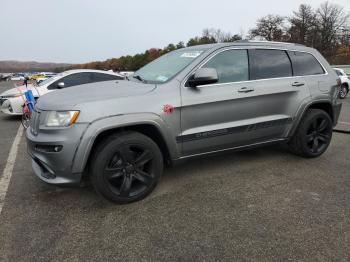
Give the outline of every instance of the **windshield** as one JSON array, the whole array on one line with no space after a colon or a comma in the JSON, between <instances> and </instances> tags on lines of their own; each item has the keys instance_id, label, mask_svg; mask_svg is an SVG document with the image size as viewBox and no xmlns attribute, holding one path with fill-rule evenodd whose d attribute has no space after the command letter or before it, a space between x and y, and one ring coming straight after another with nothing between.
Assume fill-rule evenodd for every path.
<instances>
[{"instance_id":1,"label":"windshield","mask_svg":"<svg viewBox=\"0 0 350 262\"><path fill-rule=\"evenodd\" d=\"M47 79L38 84L38 86L42 86L47 84L51 84L49 83L56 81L57 79L62 77L63 76L65 75L63 73L59 73L61 74L58 74L54 76L50 77Z\"/></svg>"},{"instance_id":2,"label":"windshield","mask_svg":"<svg viewBox=\"0 0 350 262\"><path fill-rule=\"evenodd\" d=\"M150 63L146 65L137 71L135 72L134 76L140 80L141 79L144 81L150 82L161 83L165 82L173 77L177 74L182 70L200 55L204 50L179 50L173 51L164 55Z\"/></svg>"}]
</instances>

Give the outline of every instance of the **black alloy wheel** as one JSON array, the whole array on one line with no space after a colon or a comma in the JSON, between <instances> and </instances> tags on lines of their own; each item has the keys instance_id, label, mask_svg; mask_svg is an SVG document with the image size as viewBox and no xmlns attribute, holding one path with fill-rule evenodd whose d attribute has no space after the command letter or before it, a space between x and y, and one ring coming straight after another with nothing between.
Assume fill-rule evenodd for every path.
<instances>
[{"instance_id":1,"label":"black alloy wheel","mask_svg":"<svg viewBox=\"0 0 350 262\"><path fill-rule=\"evenodd\" d=\"M111 190L117 195L121 197L133 197L138 195L145 191L148 187L154 183L155 177L152 171L152 161L154 157L150 150L139 145L125 144L122 148L118 149L106 164L104 170L104 176Z\"/></svg>"},{"instance_id":2,"label":"black alloy wheel","mask_svg":"<svg viewBox=\"0 0 350 262\"><path fill-rule=\"evenodd\" d=\"M311 122L308 130L306 136L307 145L311 153L316 154L320 154L318 153L323 152L328 145L330 141L332 133L332 126L331 122L328 121L328 119L323 117L324 116L318 116L320 117L315 117L312 122Z\"/></svg>"},{"instance_id":3,"label":"black alloy wheel","mask_svg":"<svg viewBox=\"0 0 350 262\"><path fill-rule=\"evenodd\" d=\"M323 154L327 149L331 141L333 129L333 124L332 120L330 116L326 111L319 109L309 109L305 114L299 124L297 129L294 133L288 144L291 150L296 154L300 156L308 158L312 158L317 157Z\"/></svg>"},{"instance_id":4,"label":"black alloy wheel","mask_svg":"<svg viewBox=\"0 0 350 262\"><path fill-rule=\"evenodd\" d=\"M160 149L154 141L145 135L135 132L129 131L116 134L107 138L98 145L93 154L91 164L91 179L96 191L109 200L113 202L121 204L133 202L142 199L152 192L159 180L163 169L163 158Z\"/></svg>"}]
</instances>

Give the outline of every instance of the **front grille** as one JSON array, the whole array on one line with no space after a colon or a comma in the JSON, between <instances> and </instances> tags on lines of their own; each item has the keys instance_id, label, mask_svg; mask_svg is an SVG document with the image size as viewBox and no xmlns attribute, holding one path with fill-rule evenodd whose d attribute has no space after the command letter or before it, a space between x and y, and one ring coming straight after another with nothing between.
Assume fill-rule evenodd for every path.
<instances>
[{"instance_id":1,"label":"front grille","mask_svg":"<svg viewBox=\"0 0 350 262\"><path fill-rule=\"evenodd\" d=\"M6 99L1 97L0 98L0 108Z\"/></svg>"},{"instance_id":2,"label":"front grille","mask_svg":"<svg viewBox=\"0 0 350 262\"><path fill-rule=\"evenodd\" d=\"M41 112L36 110L33 110L32 115L32 117L30 123L30 129L32 134L36 136L38 135L39 128L40 122L40 116Z\"/></svg>"}]
</instances>

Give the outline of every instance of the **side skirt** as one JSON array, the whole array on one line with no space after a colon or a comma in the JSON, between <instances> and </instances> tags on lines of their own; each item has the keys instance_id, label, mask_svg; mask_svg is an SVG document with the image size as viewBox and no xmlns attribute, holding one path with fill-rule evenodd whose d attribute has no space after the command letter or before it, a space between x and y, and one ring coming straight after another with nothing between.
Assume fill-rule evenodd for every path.
<instances>
[{"instance_id":1,"label":"side skirt","mask_svg":"<svg viewBox=\"0 0 350 262\"><path fill-rule=\"evenodd\" d=\"M281 138L279 139L269 140L267 141L251 144L240 146L212 151L201 153L183 156L177 159L173 159L172 161L173 165L177 165L182 163L183 162L188 159L202 156L213 155L229 152L236 151L241 151L255 148L267 145L274 144L275 144L288 141L288 138Z\"/></svg>"}]
</instances>

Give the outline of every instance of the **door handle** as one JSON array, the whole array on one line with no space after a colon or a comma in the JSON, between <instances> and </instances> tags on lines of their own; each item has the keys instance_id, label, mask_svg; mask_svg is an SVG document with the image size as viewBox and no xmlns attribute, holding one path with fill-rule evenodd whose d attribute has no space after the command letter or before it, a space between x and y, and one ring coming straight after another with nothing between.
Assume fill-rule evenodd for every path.
<instances>
[{"instance_id":1,"label":"door handle","mask_svg":"<svg viewBox=\"0 0 350 262\"><path fill-rule=\"evenodd\" d=\"M298 86L303 86L306 84L302 82L295 82L291 84L293 85L291 86L300 87Z\"/></svg>"},{"instance_id":2,"label":"door handle","mask_svg":"<svg viewBox=\"0 0 350 262\"><path fill-rule=\"evenodd\" d=\"M239 89L238 88L238 92L242 93L246 93L254 91L254 88L243 87Z\"/></svg>"}]
</instances>

